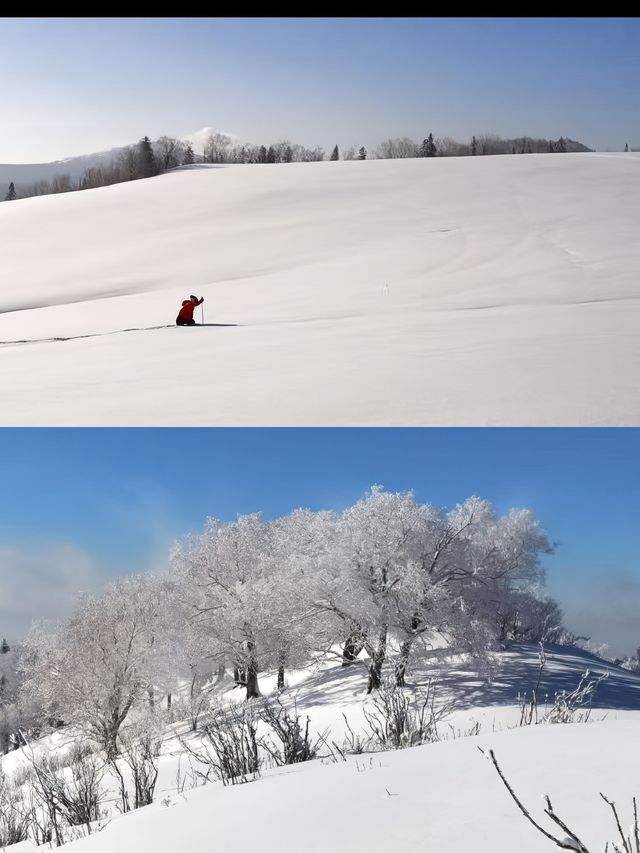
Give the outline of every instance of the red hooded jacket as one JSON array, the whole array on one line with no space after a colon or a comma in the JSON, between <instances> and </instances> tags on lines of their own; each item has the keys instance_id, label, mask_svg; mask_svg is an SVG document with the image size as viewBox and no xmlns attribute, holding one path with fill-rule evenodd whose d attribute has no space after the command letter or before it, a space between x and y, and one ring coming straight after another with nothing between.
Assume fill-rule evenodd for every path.
<instances>
[{"instance_id":1,"label":"red hooded jacket","mask_svg":"<svg viewBox=\"0 0 640 853\"><path fill-rule=\"evenodd\" d=\"M203 297L200 300L194 303L192 300L183 300L181 308L178 315L181 319L186 320L192 320L195 307L203 302Z\"/></svg>"}]
</instances>

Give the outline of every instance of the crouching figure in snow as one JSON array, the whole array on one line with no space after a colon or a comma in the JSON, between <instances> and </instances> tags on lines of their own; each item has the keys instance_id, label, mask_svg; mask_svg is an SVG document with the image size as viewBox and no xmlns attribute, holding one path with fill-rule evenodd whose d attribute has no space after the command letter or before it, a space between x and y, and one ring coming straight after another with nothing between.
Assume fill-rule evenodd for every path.
<instances>
[{"instance_id":1,"label":"crouching figure in snow","mask_svg":"<svg viewBox=\"0 0 640 853\"><path fill-rule=\"evenodd\" d=\"M176 325L191 326L196 324L193 315L194 309L204 301L204 296L199 299L192 294L189 299L182 302L182 306L176 319Z\"/></svg>"}]
</instances>

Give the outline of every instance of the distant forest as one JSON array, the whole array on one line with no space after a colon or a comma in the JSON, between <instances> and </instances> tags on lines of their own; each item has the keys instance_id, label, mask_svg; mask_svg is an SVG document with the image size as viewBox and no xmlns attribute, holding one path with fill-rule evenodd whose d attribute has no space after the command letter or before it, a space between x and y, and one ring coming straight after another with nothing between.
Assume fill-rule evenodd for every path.
<instances>
[{"instance_id":1,"label":"distant forest","mask_svg":"<svg viewBox=\"0 0 640 853\"><path fill-rule=\"evenodd\" d=\"M410 158L542 153L583 152L592 150L578 142L561 137L557 140L531 138L526 136L513 139L504 139L492 134L473 136L469 143L460 143L449 137L434 138L432 132L420 143L407 138L390 138L379 144L369 155L365 147L351 147L340 152L337 144L327 158L322 147L310 149L286 140L267 145L236 144L229 136L217 133L209 136L204 144L202 153L195 153L192 144L175 138L164 136L153 142L146 136L137 143L120 151L110 164L87 168L81 178L74 179L68 174L56 175L52 180L42 179L17 191L12 181L3 200L8 201L20 198L94 188L154 176L179 166L197 163L222 164L255 164L349 160Z\"/></svg>"}]
</instances>

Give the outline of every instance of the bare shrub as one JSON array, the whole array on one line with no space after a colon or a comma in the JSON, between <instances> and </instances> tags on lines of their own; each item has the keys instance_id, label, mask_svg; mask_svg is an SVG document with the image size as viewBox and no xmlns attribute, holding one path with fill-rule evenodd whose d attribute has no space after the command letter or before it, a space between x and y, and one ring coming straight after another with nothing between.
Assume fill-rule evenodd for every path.
<instances>
[{"instance_id":1,"label":"bare shrub","mask_svg":"<svg viewBox=\"0 0 640 853\"><path fill-rule=\"evenodd\" d=\"M278 696L273 700L264 702L259 713L259 717L269 728L272 735L276 737L276 743L272 739L263 741L263 745L274 761L277 766L282 766L309 761L319 756L321 745L327 745L328 730L314 738L310 736L309 730L310 720L308 716L304 719L300 716L295 701L292 710L287 709Z\"/></svg>"},{"instance_id":2,"label":"bare shrub","mask_svg":"<svg viewBox=\"0 0 640 853\"><path fill-rule=\"evenodd\" d=\"M608 677L608 672L596 678L590 679L590 671L586 670L583 674L577 687L571 692L562 691L556 694L553 707L543 716L541 723L562 723L587 722L590 716L593 698L596 690L601 681Z\"/></svg>"},{"instance_id":3,"label":"bare shrub","mask_svg":"<svg viewBox=\"0 0 640 853\"><path fill-rule=\"evenodd\" d=\"M182 738L180 742L187 752L196 762L194 774L204 782L209 781L212 776L226 784L240 784L256 779L260 774L262 760L259 754L260 743L257 734L257 719L252 706L244 704L228 707L212 706L204 716L201 726L202 738L198 747Z\"/></svg>"},{"instance_id":4,"label":"bare shrub","mask_svg":"<svg viewBox=\"0 0 640 853\"><path fill-rule=\"evenodd\" d=\"M22 797L17 787L8 780L0 766L0 847L4 848L22 841L28 838L29 819Z\"/></svg>"},{"instance_id":5,"label":"bare shrub","mask_svg":"<svg viewBox=\"0 0 640 853\"><path fill-rule=\"evenodd\" d=\"M546 661L543 644L540 642L538 677L530 699L524 694L518 697L520 710L519 726L524 726L542 723L548 723L552 724L561 723L588 722L591 712L594 695L601 681L608 677L608 673L592 678L589 669L584 672L576 688L571 691L561 691L555 694L553 706L540 716L539 712L538 693L542 676Z\"/></svg>"},{"instance_id":6,"label":"bare shrub","mask_svg":"<svg viewBox=\"0 0 640 853\"><path fill-rule=\"evenodd\" d=\"M439 740L437 724L450 714L453 706L450 702L436 709L435 702L435 691L433 682L429 681L426 688L412 697L405 694L402 689L391 682L385 682L374 696L372 702L374 711L363 710L370 733L369 741L383 749L400 749Z\"/></svg>"},{"instance_id":7,"label":"bare shrub","mask_svg":"<svg viewBox=\"0 0 640 853\"><path fill-rule=\"evenodd\" d=\"M120 752L122 761L126 764L130 771L134 790L134 809L149 805L153 802L154 795L158 774L158 762L161 746L161 738L152 731L146 731L137 737L123 736L120 740ZM119 773L121 784L121 797L128 807L130 801L128 793L122 790L123 776Z\"/></svg>"},{"instance_id":8,"label":"bare shrub","mask_svg":"<svg viewBox=\"0 0 640 853\"><path fill-rule=\"evenodd\" d=\"M44 753L36 754L30 749L26 754L33 774L30 783L34 798L29 809L35 838L41 837L60 846L66 842L65 827L85 827L87 835L92 833L92 825L103 817L101 805L105 798L102 782L106 769L105 764L94 754L80 746L71 750L70 757L75 755L76 759L66 771L60 768L60 758Z\"/></svg>"}]
</instances>

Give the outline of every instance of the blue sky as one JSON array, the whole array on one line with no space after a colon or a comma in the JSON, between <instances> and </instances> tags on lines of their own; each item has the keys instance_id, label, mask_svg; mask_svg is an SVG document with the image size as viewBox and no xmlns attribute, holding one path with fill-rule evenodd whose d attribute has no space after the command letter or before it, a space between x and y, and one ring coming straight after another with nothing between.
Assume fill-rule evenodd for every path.
<instances>
[{"instance_id":1,"label":"blue sky","mask_svg":"<svg viewBox=\"0 0 640 853\"><path fill-rule=\"evenodd\" d=\"M200 532L208 515L230 520L243 513L262 511L270 519L299 506L340 510L357 500L376 482L391 490L414 490L419 500L449 507L475 493L490 500L501 514L512 507L530 507L546 527L551 539L559 543L556 554L545 559L549 589L563 604L571 628L608 644L617 652L632 651L640 642L637 614L640 603L639 519L640 515L640 429L328 429L6 429L0 430L3 487L0 493L0 634L19 634L33 617L52 616L69 605L79 589L99 588L107 579L131 572L164 567L171 543L188 532Z\"/></svg>"},{"instance_id":2,"label":"blue sky","mask_svg":"<svg viewBox=\"0 0 640 853\"><path fill-rule=\"evenodd\" d=\"M40 18L2 18L3 48L0 54L3 132L0 141L0 163L48 161L136 142L141 136L183 136L208 126L252 142L267 143L284 138L310 146L374 146L389 136L450 136L465 142L472 134L495 133L504 136L571 137L598 149L640 147L640 114L637 109L637 93L640 89L640 18Z\"/></svg>"}]
</instances>

